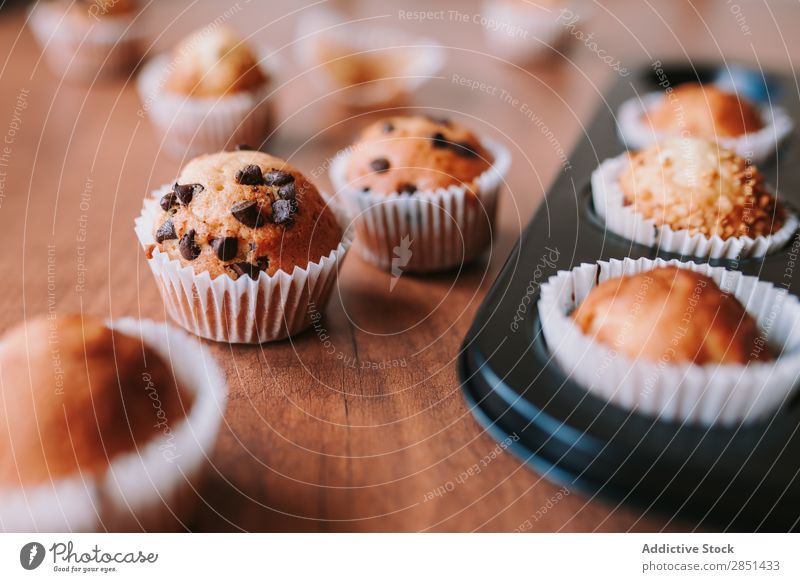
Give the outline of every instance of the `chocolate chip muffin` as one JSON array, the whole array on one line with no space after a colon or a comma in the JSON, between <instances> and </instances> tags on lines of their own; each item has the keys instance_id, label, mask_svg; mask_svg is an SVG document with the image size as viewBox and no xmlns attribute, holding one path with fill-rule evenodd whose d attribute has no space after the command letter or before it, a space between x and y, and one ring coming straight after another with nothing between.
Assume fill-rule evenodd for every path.
<instances>
[{"instance_id":1,"label":"chocolate chip muffin","mask_svg":"<svg viewBox=\"0 0 800 582\"><path fill-rule=\"evenodd\" d=\"M659 225L667 225L674 229L723 238L767 236L779 230L786 219L786 213L766 187L763 176L756 167L743 158L711 141L700 138L670 138L631 155L629 165L618 178L624 197L625 204L633 206L634 210Z\"/></svg>"},{"instance_id":2,"label":"chocolate chip muffin","mask_svg":"<svg viewBox=\"0 0 800 582\"><path fill-rule=\"evenodd\" d=\"M712 85L702 85L698 83L686 83L675 88L670 97L665 99L649 112L649 120L654 128L674 133L687 132L693 136L714 139L739 136L760 130L764 125L757 108L753 105L734 94L726 92Z\"/></svg>"},{"instance_id":3,"label":"chocolate chip muffin","mask_svg":"<svg viewBox=\"0 0 800 582\"><path fill-rule=\"evenodd\" d=\"M268 76L258 63L258 58L244 40L232 28L225 26L219 26L212 29L204 28L192 34L179 43L173 51L174 68L166 79L166 89L173 93L198 97L215 97L253 90L269 81Z\"/></svg>"},{"instance_id":4,"label":"chocolate chip muffin","mask_svg":"<svg viewBox=\"0 0 800 582\"><path fill-rule=\"evenodd\" d=\"M283 160L261 152L242 150L201 156L192 160L184 167L172 189L161 197L160 204L162 211L154 226L154 237L158 249L185 265L191 266L196 273L208 272L213 278L223 275L236 279L244 275L257 280L262 271L272 276L279 271L290 273L297 267L305 268L307 264L330 254L341 242L343 234L335 216L318 191L302 174Z\"/></svg>"},{"instance_id":5,"label":"chocolate chip muffin","mask_svg":"<svg viewBox=\"0 0 800 582\"><path fill-rule=\"evenodd\" d=\"M493 159L474 134L462 126L448 119L422 116L407 117L391 117L374 123L363 130L358 140L354 143L346 168L346 177L352 187L374 193L390 193L413 194L419 191L431 191L452 186L466 186L472 191L474 181L493 164Z\"/></svg>"},{"instance_id":6,"label":"chocolate chip muffin","mask_svg":"<svg viewBox=\"0 0 800 582\"><path fill-rule=\"evenodd\" d=\"M755 321L735 298L721 291L712 279L700 273L674 267L664 267L633 275L608 279L593 288L572 314L573 320L585 334L629 357L673 364L690 363L701 365L711 363L742 364L755 360L765 361L773 358L758 330Z\"/></svg>"},{"instance_id":7,"label":"chocolate chip muffin","mask_svg":"<svg viewBox=\"0 0 800 582\"><path fill-rule=\"evenodd\" d=\"M86 478L103 473L117 456L138 450L152 440L164 434L164 426L159 423L162 414L175 427L189 412L194 402L194 395L176 384L172 369L155 351L138 339L110 329L100 319L79 315L66 315L55 318L39 318L20 325L5 334L0 349L0 387L5 413L0 415L0 488L49 483L60 478L81 474ZM154 408L153 394L157 396L160 409Z\"/></svg>"}]
</instances>

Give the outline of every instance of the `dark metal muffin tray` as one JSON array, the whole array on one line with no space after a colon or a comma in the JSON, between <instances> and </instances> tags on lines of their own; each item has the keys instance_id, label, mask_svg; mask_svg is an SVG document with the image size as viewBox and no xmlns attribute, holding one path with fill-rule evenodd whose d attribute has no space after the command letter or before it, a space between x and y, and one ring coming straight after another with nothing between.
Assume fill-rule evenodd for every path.
<instances>
[{"instance_id":1,"label":"dark metal muffin tray","mask_svg":"<svg viewBox=\"0 0 800 582\"><path fill-rule=\"evenodd\" d=\"M559 177L522 235L484 301L463 344L458 366L464 395L475 417L497 438L518 437L510 449L548 479L615 503L625 503L644 511L654 511L692 526L739 531L787 531L800 529L800 398L796 397L767 419L737 427L708 427L665 422L614 406L578 386L550 359L541 332L536 307L540 285L559 270L611 258L681 258L630 242L606 231L592 208L589 184L591 173L601 161L626 151L616 135L615 111L625 99L659 89L653 69L644 67L617 82L606 96L588 131L570 158L573 168ZM663 66L672 85L693 79L708 83L720 77L751 84L740 89L750 95L763 95L786 109L797 125L800 120L800 103L793 78L775 73L682 63ZM788 287L796 296L800 290L799 239L793 238L782 252L759 259L709 262ZM790 141L775 159L759 166L784 203L800 208L800 162L797 145Z\"/></svg>"}]
</instances>

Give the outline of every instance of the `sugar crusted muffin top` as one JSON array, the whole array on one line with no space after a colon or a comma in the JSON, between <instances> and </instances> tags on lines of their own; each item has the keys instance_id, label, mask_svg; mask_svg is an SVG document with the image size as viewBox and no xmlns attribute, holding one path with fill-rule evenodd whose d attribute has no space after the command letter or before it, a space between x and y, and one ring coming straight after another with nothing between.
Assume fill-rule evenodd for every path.
<instances>
[{"instance_id":1,"label":"sugar crusted muffin top","mask_svg":"<svg viewBox=\"0 0 800 582\"><path fill-rule=\"evenodd\" d=\"M667 267L631 275L609 279L596 286L578 306L571 316L582 332L629 357L670 364L691 363L702 365L711 363L742 364L752 361L765 361L774 359L764 338L760 335L755 321L734 297L722 291L710 277L686 269Z\"/></svg>"},{"instance_id":2,"label":"sugar crusted muffin top","mask_svg":"<svg viewBox=\"0 0 800 582\"><path fill-rule=\"evenodd\" d=\"M670 99L666 98L647 115L653 127L659 130L671 132L681 132L686 131L693 136L714 139L739 136L761 129L764 125L756 107L735 95L712 85L702 85L698 83L685 83L675 88Z\"/></svg>"},{"instance_id":3,"label":"sugar crusted muffin top","mask_svg":"<svg viewBox=\"0 0 800 582\"><path fill-rule=\"evenodd\" d=\"M269 77L258 63L258 58L247 43L232 29L226 26L220 26L212 29L203 28L182 40L173 51L174 68L168 76L165 83L166 90L172 93L197 97L217 97L256 89L268 81Z\"/></svg>"},{"instance_id":4,"label":"sugar crusted muffin top","mask_svg":"<svg viewBox=\"0 0 800 582\"><path fill-rule=\"evenodd\" d=\"M418 191L431 191L453 185L474 189L474 181L493 164L493 158L474 134L462 126L450 120L421 116L407 117L390 117L367 126L352 147L347 163L346 177L351 186L360 190L386 194L397 192L403 194L412 194Z\"/></svg>"},{"instance_id":5,"label":"sugar crusted muffin top","mask_svg":"<svg viewBox=\"0 0 800 582\"><path fill-rule=\"evenodd\" d=\"M154 228L155 245L171 258L193 267L196 273L206 271L214 278L224 274L236 279L244 275L256 280L262 271L270 275L282 270L291 273L296 266L303 268L327 255L339 245L342 237L342 230L334 214L316 188L297 170L283 160L258 151L241 150L201 156L190 161L181 172L172 190L163 195L159 202L162 210Z\"/></svg>"},{"instance_id":6,"label":"sugar crusted muffin top","mask_svg":"<svg viewBox=\"0 0 800 582\"><path fill-rule=\"evenodd\" d=\"M684 229L710 237L716 235L724 239L742 236L756 237L760 235L767 236L779 230L784 224L786 213L766 187L763 175L747 160L709 140L698 138L670 138L631 155L629 164L619 177L619 184L623 192L625 204L633 206L635 211L652 220L658 225L667 225L676 230Z\"/></svg>"},{"instance_id":7,"label":"sugar crusted muffin top","mask_svg":"<svg viewBox=\"0 0 800 582\"><path fill-rule=\"evenodd\" d=\"M99 318L77 315L60 315L54 319L42 317L17 326L6 334L0 346L0 384L5 410L0 419L0 487L41 483L82 473L102 474L116 456L135 451L164 434L164 417L173 428L187 415L194 402L194 396L176 385L171 367L153 350L139 339L111 330ZM161 412L153 407L153 394L157 395Z\"/></svg>"}]
</instances>

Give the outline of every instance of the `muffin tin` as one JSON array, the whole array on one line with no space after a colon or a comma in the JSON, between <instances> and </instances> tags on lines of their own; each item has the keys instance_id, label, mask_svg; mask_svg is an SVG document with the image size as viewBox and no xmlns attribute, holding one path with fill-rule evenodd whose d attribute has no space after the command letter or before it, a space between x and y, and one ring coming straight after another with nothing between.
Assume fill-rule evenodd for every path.
<instances>
[{"instance_id":1,"label":"muffin tin","mask_svg":"<svg viewBox=\"0 0 800 582\"><path fill-rule=\"evenodd\" d=\"M572 155L572 169L560 175L519 240L486 297L465 339L458 363L463 392L474 415L496 439L519 436L509 449L548 479L614 503L630 504L642 511L654 511L694 527L748 531L791 531L800 529L800 397L796 393L791 402L764 420L739 427L685 425L665 422L613 406L574 383L551 359L543 340L536 307L540 285L557 272L584 263L613 258L638 257L691 260L631 242L608 232L592 208L589 178L599 163L626 150L617 137L614 115L618 106L626 99L659 89L654 71L646 66L619 80L607 94L589 129ZM800 118L800 107L792 79L774 72L749 71L741 66L731 69L714 65L671 64L663 67L673 86L688 81L737 83L743 79L761 86L740 88L748 94L762 93L785 108L796 123ZM796 296L800 290L800 235L796 235L782 251L763 258L707 261L784 286ZM792 139L776 158L759 166L769 183L775 186L784 205L800 207L800 165Z\"/></svg>"}]
</instances>

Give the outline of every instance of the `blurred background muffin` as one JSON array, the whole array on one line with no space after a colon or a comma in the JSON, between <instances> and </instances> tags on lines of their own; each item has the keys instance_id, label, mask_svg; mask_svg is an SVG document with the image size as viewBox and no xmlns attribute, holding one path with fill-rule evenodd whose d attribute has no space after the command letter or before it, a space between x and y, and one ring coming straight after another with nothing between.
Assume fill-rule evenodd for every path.
<instances>
[{"instance_id":1,"label":"blurred background muffin","mask_svg":"<svg viewBox=\"0 0 800 582\"><path fill-rule=\"evenodd\" d=\"M143 29L138 20L139 4L136 0L45 0L35 4L31 9L29 22L49 64L55 73L67 78L90 82L96 79L107 79L127 76L138 63L142 55Z\"/></svg>"},{"instance_id":2,"label":"blurred background muffin","mask_svg":"<svg viewBox=\"0 0 800 582\"><path fill-rule=\"evenodd\" d=\"M258 148L265 143L275 126L273 107L269 95L275 73L260 52L228 26L211 24L198 30L178 43L170 55L161 55L151 60L142 71L138 83L143 112L147 112L161 135L164 148L178 156L189 156L217 151L241 143L248 143Z\"/></svg>"}]
</instances>

